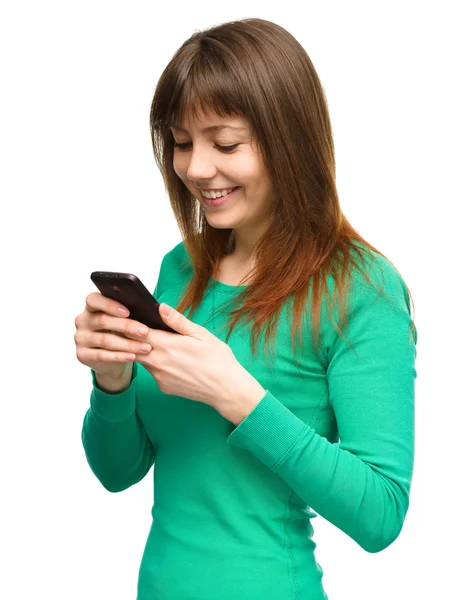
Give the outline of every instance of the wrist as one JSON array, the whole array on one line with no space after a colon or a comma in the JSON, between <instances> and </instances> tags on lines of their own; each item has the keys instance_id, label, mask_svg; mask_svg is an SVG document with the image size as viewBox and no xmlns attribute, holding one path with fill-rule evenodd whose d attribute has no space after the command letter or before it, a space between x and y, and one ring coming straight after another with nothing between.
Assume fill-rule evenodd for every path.
<instances>
[{"instance_id":1,"label":"wrist","mask_svg":"<svg viewBox=\"0 0 459 600\"><path fill-rule=\"evenodd\" d=\"M267 391L252 375L250 380L246 385L241 388L233 389L231 393L231 397L221 404L218 410L223 417L231 422L237 427L254 409L265 396Z\"/></svg>"},{"instance_id":2,"label":"wrist","mask_svg":"<svg viewBox=\"0 0 459 600\"><path fill-rule=\"evenodd\" d=\"M124 392L130 387L132 380L132 364L130 367L125 370L122 376L116 377L95 373L95 378L96 386L102 391L109 394L119 394Z\"/></svg>"}]
</instances>

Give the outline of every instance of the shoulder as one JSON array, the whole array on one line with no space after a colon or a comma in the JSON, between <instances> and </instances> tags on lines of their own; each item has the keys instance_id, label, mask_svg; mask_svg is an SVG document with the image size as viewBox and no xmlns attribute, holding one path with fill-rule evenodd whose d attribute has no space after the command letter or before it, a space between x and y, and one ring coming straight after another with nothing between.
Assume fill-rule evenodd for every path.
<instances>
[{"instance_id":1,"label":"shoulder","mask_svg":"<svg viewBox=\"0 0 459 600\"><path fill-rule=\"evenodd\" d=\"M381 343L389 336L400 335L410 328L412 324L410 297L407 285L395 265L385 257L365 246L361 256L357 251L353 256L359 268L350 266L343 297L343 314L341 313L338 293L334 295L336 283L331 275L327 283L329 300L333 299L330 311L324 310L323 330L326 350L330 352L345 343L341 334L348 336L352 343L361 341L371 335ZM414 340L417 341L417 332L414 328ZM359 244L361 250L363 245Z\"/></svg>"},{"instance_id":2,"label":"shoulder","mask_svg":"<svg viewBox=\"0 0 459 600\"><path fill-rule=\"evenodd\" d=\"M406 310L410 313L410 299L407 285L401 274L393 263L387 258L365 246L362 260L359 255L355 253L356 260L363 272L355 268L350 272L350 296L349 301L354 304L361 305L367 305L371 302L378 300L384 303L384 299L394 307ZM357 245L362 249L362 244Z\"/></svg>"},{"instance_id":3,"label":"shoulder","mask_svg":"<svg viewBox=\"0 0 459 600\"><path fill-rule=\"evenodd\" d=\"M191 277L192 271L191 262L183 241L182 241L177 244L163 256L160 269L160 275L163 285L167 280L167 285L170 286L177 284L183 284L184 280Z\"/></svg>"},{"instance_id":4,"label":"shoulder","mask_svg":"<svg viewBox=\"0 0 459 600\"><path fill-rule=\"evenodd\" d=\"M169 263L181 264L182 263L188 261L188 254L186 251L185 246L183 241L181 241L165 254L163 260L165 260Z\"/></svg>"}]
</instances>

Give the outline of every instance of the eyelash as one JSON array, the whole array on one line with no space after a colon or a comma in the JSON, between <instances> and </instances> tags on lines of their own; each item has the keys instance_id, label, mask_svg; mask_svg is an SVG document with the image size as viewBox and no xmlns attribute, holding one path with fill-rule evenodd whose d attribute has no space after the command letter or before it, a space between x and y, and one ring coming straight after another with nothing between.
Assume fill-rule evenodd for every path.
<instances>
[{"instance_id":1,"label":"eyelash","mask_svg":"<svg viewBox=\"0 0 459 600\"><path fill-rule=\"evenodd\" d=\"M217 144L215 144L216 149L217 148L221 151L225 153L229 153L236 149L239 145L240 144L237 144L229 146L221 146ZM177 147L180 151L185 151L185 148L189 146L191 144L190 142L186 143L178 144L180 143L173 142L173 148Z\"/></svg>"}]
</instances>

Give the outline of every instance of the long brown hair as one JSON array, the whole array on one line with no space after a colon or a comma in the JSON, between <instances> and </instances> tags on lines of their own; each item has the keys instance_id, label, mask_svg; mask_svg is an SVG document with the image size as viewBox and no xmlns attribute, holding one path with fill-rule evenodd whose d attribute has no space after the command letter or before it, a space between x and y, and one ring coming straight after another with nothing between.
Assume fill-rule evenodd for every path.
<instances>
[{"instance_id":1,"label":"long brown hair","mask_svg":"<svg viewBox=\"0 0 459 600\"><path fill-rule=\"evenodd\" d=\"M358 269L371 284L376 287L357 262L373 261L372 251L389 260L353 228L341 210L335 180L334 142L325 92L309 56L297 40L281 26L263 19L249 18L223 24L195 33L177 50L159 79L151 105L150 124L155 160L161 172L187 253L194 271L177 309L180 313L190 308L190 318L203 299L210 277L216 274L222 258L231 246L232 229L217 229L209 225L200 204L177 175L173 167L173 137L170 127L181 123L185 111L191 109L196 118L199 110L221 116L242 115L248 120L266 167L275 201L270 226L255 246L256 265L243 281L251 279L251 283L236 298L241 307L232 311L227 340L238 322L253 320L251 340L252 354L264 326L268 324L265 346L277 327L280 310L289 297L294 298L294 316L291 338L295 350L295 334L299 326L312 280L312 331L315 350L319 348L321 302L330 276L334 281L333 303L339 296L341 323L333 326L340 335L348 322L344 302L348 295L352 268ZM327 292L327 301L329 316L331 307Z\"/></svg>"}]
</instances>

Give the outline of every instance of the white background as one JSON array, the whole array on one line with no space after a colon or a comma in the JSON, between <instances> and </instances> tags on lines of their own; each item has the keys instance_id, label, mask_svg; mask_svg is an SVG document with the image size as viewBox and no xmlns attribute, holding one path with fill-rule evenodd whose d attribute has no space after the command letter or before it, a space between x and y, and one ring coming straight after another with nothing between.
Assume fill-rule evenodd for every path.
<instances>
[{"instance_id":1,"label":"white background","mask_svg":"<svg viewBox=\"0 0 459 600\"><path fill-rule=\"evenodd\" d=\"M456 564L452 555L457 549L457 383L457 222L454 212L458 203L458 42L452 2L279 2L272 8L260 1L214 3L80 0L76 2L14 2L2 5L0 16L1 88L0 133L2 390L1 451L2 460L0 596L6 600L45 598L49 600L134 600L138 569L151 518L152 472L136 486L116 495L105 491L86 464L80 434L91 391L90 371L76 359L74 319L84 308L86 295L97 290L88 277L94 269L133 272L153 291L162 257L181 240L150 145L149 108L157 80L178 47L195 31L231 20L254 16L276 22L294 35L310 55L326 90L336 143L337 181L342 209L358 231L397 265L414 297L418 332L416 396L416 456L410 508L400 537L382 553L370 554L319 515L314 521L317 560L324 570L323 584L331 600L363 600L459 597Z\"/></svg>"}]
</instances>

